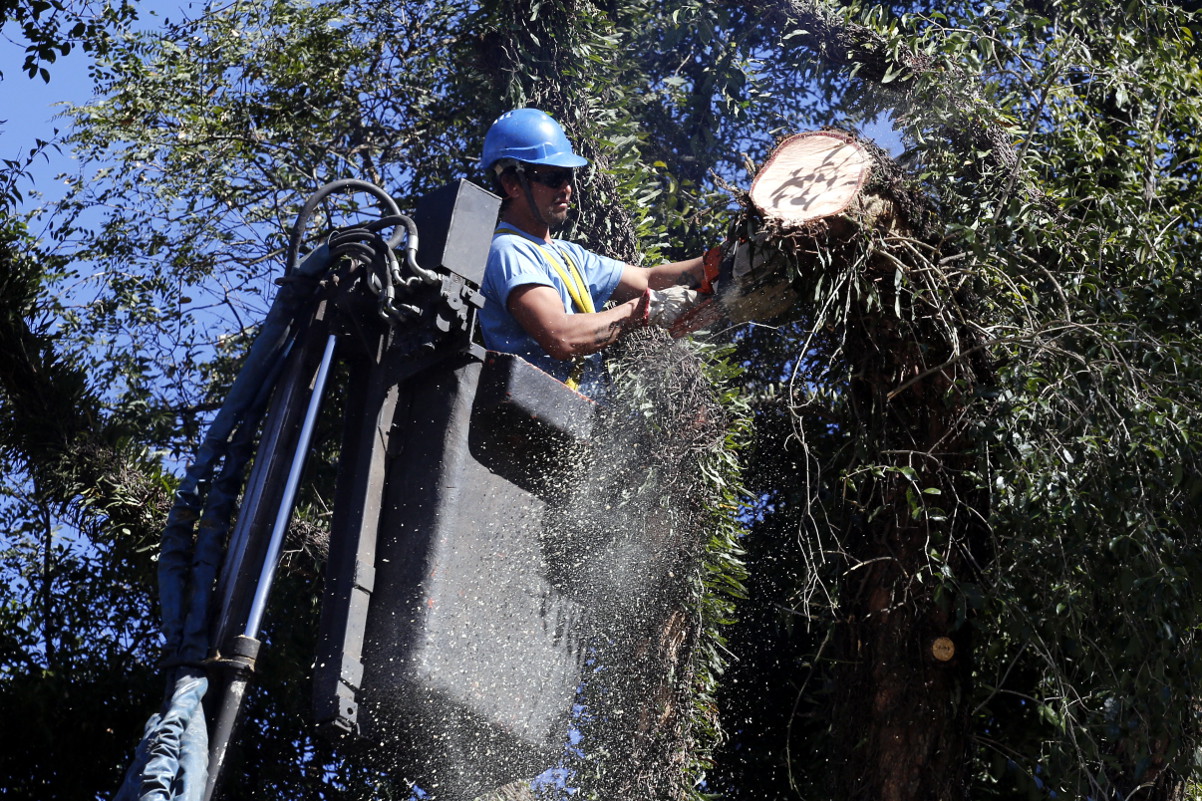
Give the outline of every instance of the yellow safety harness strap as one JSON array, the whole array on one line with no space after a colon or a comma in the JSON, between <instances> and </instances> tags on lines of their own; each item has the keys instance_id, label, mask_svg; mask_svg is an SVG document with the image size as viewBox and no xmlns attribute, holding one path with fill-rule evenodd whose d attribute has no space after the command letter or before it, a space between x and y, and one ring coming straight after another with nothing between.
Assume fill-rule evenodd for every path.
<instances>
[{"instance_id":1,"label":"yellow safety harness strap","mask_svg":"<svg viewBox=\"0 0 1202 801\"><path fill-rule=\"evenodd\" d=\"M576 264L568 253L559 251L566 262L569 269L565 270L562 264L555 256L552 250L542 245L538 245L549 263L566 286L568 291L579 311L586 313L595 313L595 308L590 293Z\"/></svg>"}]
</instances>

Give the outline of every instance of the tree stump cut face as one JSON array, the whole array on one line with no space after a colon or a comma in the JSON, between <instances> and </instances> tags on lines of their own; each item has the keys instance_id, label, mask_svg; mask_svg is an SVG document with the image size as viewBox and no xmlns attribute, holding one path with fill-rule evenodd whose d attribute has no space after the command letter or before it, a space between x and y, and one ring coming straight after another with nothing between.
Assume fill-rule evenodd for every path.
<instances>
[{"instance_id":1,"label":"tree stump cut face","mask_svg":"<svg viewBox=\"0 0 1202 801\"><path fill-rule=\"evenodd\" d=\"M794 135L781 142L755 177L750 192L751 202L764 217L778 220L783 224L801 226L839 213L846 209L857 196L872 167L872 161L865 149L845 136L832 132L810 132Z\"/></svg>"}]
</instances>

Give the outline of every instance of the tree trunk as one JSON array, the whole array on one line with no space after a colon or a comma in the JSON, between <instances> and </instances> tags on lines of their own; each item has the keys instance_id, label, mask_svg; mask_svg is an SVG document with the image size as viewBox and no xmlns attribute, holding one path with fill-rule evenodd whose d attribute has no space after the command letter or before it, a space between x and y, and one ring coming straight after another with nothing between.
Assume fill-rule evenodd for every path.
<instances>
[{"instance_id":1,"label":"tree trunk","mask_svg":"<svg viewBox=\"0 0 1202 801\"><path fill-rule=\"evenodd\" d=\"M870 801L956 801L966 796L969 758L970 607L962 590L985 540L977 528L984 501L965 478L973 459L965 406L981 370L964 321L965 298L958 298L929 256L935 249L922 241L924 201L905 191L896 167L847 135L823 132L795 136L782 142L758 174L747 199L746 244L734 246L733 286L721 298L731 318L767 320L794 304L811 318L815 364L842 365L802 381L834 381L851 412L845 423L857 446L857 458L844 464L844 500L853 506L842 541L845 570L836 625L834 737L838 756L835 781L840 798ZM935 505L961 513L944 514Z\"/></svg>"}]
</instances>

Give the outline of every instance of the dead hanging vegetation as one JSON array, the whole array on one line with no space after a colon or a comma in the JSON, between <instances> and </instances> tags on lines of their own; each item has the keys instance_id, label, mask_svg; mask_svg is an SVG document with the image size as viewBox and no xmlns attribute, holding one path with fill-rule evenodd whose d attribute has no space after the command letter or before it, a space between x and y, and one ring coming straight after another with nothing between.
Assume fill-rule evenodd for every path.
<instances>
[{"instance_id":1,"label":"dead hanging vegetation","mask_svg":"<svg viewBox=\"0 0 1202 801\"><path fill-rule=\"evenodd\" d=\"M778 225L745 198L744 224L798 297L797 314L779 322L792 356L778 401L798 449L795 497L803 562L790 611L814 631L798 701L831 714L831 769L793 756L791 781L845 798L1078 797L1152 799L1183 797L1200 729L1193 650L1202 603L1184 600L1202 572L1197 540L1202 369L1197 356L1197 251L1195 98L1144 68L1155 61L1197 69L1197 47L1169 4L1140 3L1100 20L1097 4L1057 3L996 8L969 22L932 13L895 21L874 8L859 23L825 3L765 3L799 31L790 41L859 79L859 85L902 84L889 103L923 180L895 229L851 208L818 225ZM906 185L879 157L873 166L884 185Z\"/></svg>"}]
</instances>

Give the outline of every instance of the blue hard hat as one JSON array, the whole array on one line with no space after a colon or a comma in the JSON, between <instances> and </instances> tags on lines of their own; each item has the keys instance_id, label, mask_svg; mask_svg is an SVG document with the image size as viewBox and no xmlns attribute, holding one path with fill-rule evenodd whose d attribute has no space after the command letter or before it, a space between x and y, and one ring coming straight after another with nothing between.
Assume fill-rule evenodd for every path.
<instances>
[{"instance_id":1,"label":"blue hard hat","mask_svg":"<svg viewBox=\"0 0 1202 801\"><path fill-rule=\"evenodd\" d=\"M523 108L507 112L497 119L486 134L480 168L486 171L502 159L512 159L526 163L573 168L588 166L588 161L575 153L561 126L545 112L531 108Z\"/></svg>"}]
</instances>

